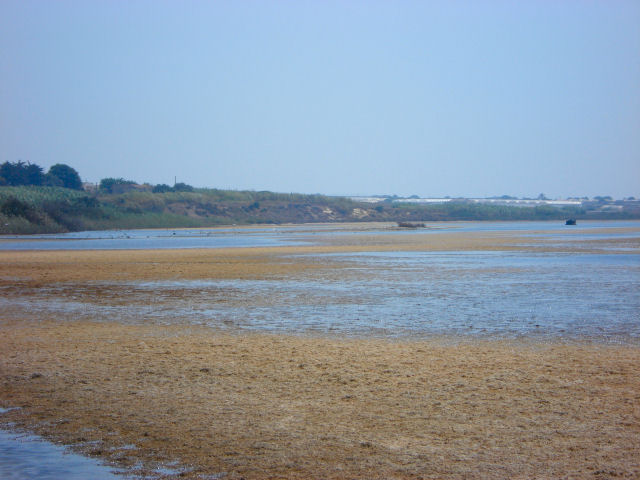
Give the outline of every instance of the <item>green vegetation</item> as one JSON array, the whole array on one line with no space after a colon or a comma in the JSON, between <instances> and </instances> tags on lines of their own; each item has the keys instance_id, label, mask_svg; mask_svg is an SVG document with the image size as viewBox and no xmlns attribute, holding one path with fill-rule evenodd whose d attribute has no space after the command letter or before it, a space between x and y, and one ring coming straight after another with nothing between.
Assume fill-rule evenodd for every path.
<instances>
[{"instance_id":1,"label":"green vegetation","mask_svg":"<svg viewBox=\"0 0 640 480\"><path fill-rule=\"evenodd\" d=\"M318 195L286 194L266 192L195 189L191 191L166 191L162 193L134 189L125 193L87 192L60 187L42 186L0 186L0 233L41 233L103 229L203 227L227 224L332 222L359 221L417 222L455 220L564 220L568 218L606 218L611 219L640 218L640 211L631 212L627 211L596 212L574 207L556 207L544 205L532 208L479 204L462 201L431 205L400 203L366 204L343 198Z\"/></svg>"},{"instance_id":2,"label":"green vegetation","mask_svg":"<svg viewBox=\"0 0 640 480\"><path fill-rule=\"evenodd\" d=\"M296 223L326 221L358 220L350 214L361 204L342 198L334 198L317 195L277 194L269 192L232 191L213 189L197 189L157 193L141 190L132 190L125 193L105 193L113 188L104 188L92 193L58 187L36 186L0 187L0 233L41 233L99 229L140 228L202 227L226 224L275 223ZM124 185L106 181L106 185Z\"/></svg>"},{"instance_id":3,"label":"green vegetation","mask_svg":"<svg viewBox=\"0 0 640 480\"><path fill-rule=\"evenodd\" d=\"M78 172L70 166L63 164L54 164L46 175L49 177L49 184L75 190L82 190L82 183Z\"/></svg>"},{"instance_id":4,"label":"green vegetation","mask_svg":"<svg viewBox=\"0 0 640 480\"><path fill-rule=\"evenodd\" d=\"M92 218L98 218L103 215L100 202L94 197L82 191L59 187L37 186L21 186L17 187L0 187L0 233L44 233L82 230L85 226L85 222Z\"/></svg>"},{"instance_id":5,"label":"green vegetation","mask_svg":"<svg viewBox=\"0 0 640 480\"><path fill-rule=\"evenodd\" d=\"M126 180L122 178L105 178L100 181L99 190L104 193L122 193L130 188L136 184L136 182L131 180Z\"/></svg>"},{"instance_id":6,"label":"green vegetation","mask_svg":"<svg viewBox=\"0 0 640 480\"><path fill-rule=\"evenodd\" d=\"M80 177L74 169L62 164L54 165L46 175L39 166L22 162L12 163L6 162L0 165L0 234L50 233L70 231L106 229L202 227L230 224L380 221L396 222L408 225L432 221L463 220L564 220L568 218L619 219L640 218L640 202L617 203L606 197L598 197L596 202L584 202L585 207L560 207L542 205L531 208L470 202L462 199L440 204L426 204L406 203L391 198L376 204L357 202L346 198L315 195L209 189L201 189L182 183L173 186L141 184L121 178L104 178L97 187L87 192L81 189Z\"/></svg>"},{"instance_id":7,"label":"green vegetation","mask_svg":"<svg viewBox=\"0 0 640 480\"><path fill-rule=\"evenodd\" d=\"M52 166L49 171L45 174L39 165L19 161L14 163L10 162L5 162L0 165L0 186L15 186L26 185L39 186L43 185L48 186L56 186L78 190L82 190L82 184L78 172L70 166L63 164L57 164Z\"/></svg>"}]
</instances>

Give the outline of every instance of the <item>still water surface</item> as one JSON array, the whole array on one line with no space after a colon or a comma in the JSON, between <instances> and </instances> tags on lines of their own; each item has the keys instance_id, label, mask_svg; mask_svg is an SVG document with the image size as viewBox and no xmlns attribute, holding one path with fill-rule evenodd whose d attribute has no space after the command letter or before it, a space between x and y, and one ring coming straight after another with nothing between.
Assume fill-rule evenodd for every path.
<instances>
[{"instance_id":1,"label":"still water surface","mask_svg":"<svg viewBox=\"0 0 640 480\"><path fill-rule=\"evenodd\" d=\"M98 461L72 453L61 446L53 444L33 435L17 434L8 432L0 429L0 478L4 480L88 480L116 480L124 478L115 474L113 469L100 464Z\"/></svg>"},{"instance_id":2,"label":"still water surface","mask_svg":"<svg viewBox=\"0 0 640 480\"><path fill-rule=\"evenodd\" d=\"M206 248L290 246L317 242L315 236L343 236L378 235L397 236L417 234L426 235L456 232L514 232L536 236L551 236L561 239L593 239L596 235L603 239L633 237L638 235L612 231L624 228L640 228L640 221L584 221L577 227L567 227L561 222L445 222L429 224L427 229L396 229L393 224L361 224L347 230L338 224L318 224L192 229L150 229L73 232L58 234L24 235L0 235L0 250L55 250L138 249Z\"/></svg>"},{"instance_id":3,"label":"still water surface","mask_svg":"<svg viewBox=\"0 0 640 480\"><path fill-rule=\"evenodd\" d=\"M89 458L72 452L67 447L50 442L36 435L8 431L0 428L0 480L158 480L162 478L180 478L185 470L176 469L174 465L161 466L146 472L144 476L134 468L131 472L108 466L93 458ZM218 480L218 476L203 476L201 480ZM0 421L2 414L14 409L0 408ZM131 445L122 448L134 450L135 446Z\"/></svg>"}]
</instances>

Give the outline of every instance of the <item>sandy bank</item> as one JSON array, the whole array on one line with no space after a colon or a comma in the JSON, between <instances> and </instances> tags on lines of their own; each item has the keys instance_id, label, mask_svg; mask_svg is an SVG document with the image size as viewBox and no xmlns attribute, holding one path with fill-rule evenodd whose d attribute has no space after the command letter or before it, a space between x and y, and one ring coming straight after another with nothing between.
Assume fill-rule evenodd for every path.
<instances>
[{"instance_id":1,"label":"sandy bank","mask_svg":"<svg viewBox=\"0 0 640 480\"><path fill-rule=\"evenodd\" d=\"M617 475L629 478L640 476L640 378L637 373L640 349L632 346L573 345L502 342L449 343L445 341L395 342L379 340L336 340L268 335L225 335L209 330L99 324L45 322L37 324L5 322L0 333L0 406L21 406L1 418L68 443L82 444L85 451L131 465L141 458L149 465L175 460L192 469L188 476L226 472L229 478L550 478L607 478ZM117 449L132 444L136 449Z\"/></svg>"}]
</instances>

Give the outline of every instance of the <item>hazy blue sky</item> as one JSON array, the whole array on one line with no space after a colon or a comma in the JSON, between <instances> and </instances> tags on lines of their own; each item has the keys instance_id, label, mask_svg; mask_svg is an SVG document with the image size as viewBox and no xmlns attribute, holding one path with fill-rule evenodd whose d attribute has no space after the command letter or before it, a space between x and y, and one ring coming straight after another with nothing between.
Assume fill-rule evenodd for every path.
<instances>
[{"instance_id":1,"label":"hazy blue sky","mask_svg":"<svg viewBox=\"0 0 640 480\"><path fill-rule=\"evenodd\" d=\"M174 178L196 186L335 194L388 194L432 196L536 195L542 192L552 197L607 195L640 197L640 1L566 1L180 1L0 1L0 161L30 161L46 168L55 163L69 163L89 182L112 176L154 183L173 183Z\"/></svg>"}]
</instances>

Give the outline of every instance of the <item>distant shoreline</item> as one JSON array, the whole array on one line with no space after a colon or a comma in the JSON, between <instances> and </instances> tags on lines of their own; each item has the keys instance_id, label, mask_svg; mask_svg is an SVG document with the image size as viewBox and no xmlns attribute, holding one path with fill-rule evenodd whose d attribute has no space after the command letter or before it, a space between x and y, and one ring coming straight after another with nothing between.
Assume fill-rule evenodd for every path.
<instances>
[{"instance_id":1,"label":"distant shoreline","mask_svg":"<svg viewBox=\"0 0 640 480\"><path fill-rule=\"evenodd\" d=\"M485 199L482 203L476 199L454 199L433 203L420 203L420 199L387 199L374 203L341 197L245 191L241 192L212 189L172 192L131 191L115 194L74 190L57 187L36 187L32 186L0 187L0 234L28 234L96 230L159 228L201 228L232 225L377 222L406 222L417 223L447 221L529 221L578 219L611 220L640 219L640 201L595 201L576 204L556 204L552 201L534 200L532 205L518 206L508 203L516 200Z\"/></svg>"}]
</instances>

